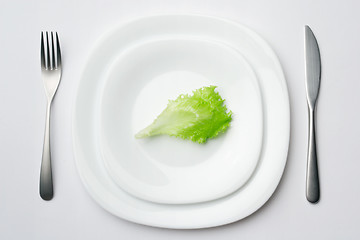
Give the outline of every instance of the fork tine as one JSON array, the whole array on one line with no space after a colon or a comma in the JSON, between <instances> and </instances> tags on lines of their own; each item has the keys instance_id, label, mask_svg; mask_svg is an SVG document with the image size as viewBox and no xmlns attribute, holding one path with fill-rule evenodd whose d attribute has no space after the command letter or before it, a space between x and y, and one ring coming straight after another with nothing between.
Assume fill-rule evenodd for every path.
<instances>
[{"instance_id":1,"label":"fork tine","mask_svg":"<svg viewBox=\"0 0 360 240\"><path fill-rule=\"evenodd\" d=\"M53 34L53 32L51 32L51 41L52 45L51 43L52 49L51 47L52 54L51 69L55 69L56 68L55 61L55 52L54 47L55 49Z\"/></svg>"},{"instance_id":2,"label":"fork tine","mask_svg":"<svg viewBox=\"0 0 360 240\"><path fill-rule=\"evenodd\" d=\"M40 56L41 60L41 68L42 68L46 69L45 54L44 45L44 41L43 32L41 32L41 52Z\"/></svg>"},{"instance_id":3,"label":"fork tine","mask_svg":"<svg viewBox=\"0 0 360 240\"><path fill-rule=\"evenodd\" d=\"M49 42L48 32L46 32L46 36L47 48L47 59L46 57L47 61L47 69L50 69L51 68L50 61L50 52L49 47L50 49Z\"/></svg>"},{"instance_id":4,"label":"fork tine","mask_svg":"<svg viewBox=\"0 0 360 240\"><path fill-rule=\"evenodd\" d=\"M55 32L56 36L56 40L57 52L57 68L61 68L61 52L59 40L57 32Z\"/></svg>"}]
</instances>

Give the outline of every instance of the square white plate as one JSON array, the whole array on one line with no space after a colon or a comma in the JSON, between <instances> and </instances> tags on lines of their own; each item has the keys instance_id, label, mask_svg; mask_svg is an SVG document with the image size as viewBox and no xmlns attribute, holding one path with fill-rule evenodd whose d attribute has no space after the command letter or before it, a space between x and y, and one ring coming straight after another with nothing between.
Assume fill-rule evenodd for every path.
<instances>
[{"instance_id":1,"label":"square white plate","mask_svg":"<svg viewBox=\"0 0 360 240\"><path fill-rule=\"evenodd\" d=\"M74 112L73 132L75 157L79 173L88 192L100 205L113 214L127 220L142 224L159 227L183 229L213 227L236 221L249 215L261 207L269 198L275 190L281 178L286 162L289 139L290 121L288 92L285 79L279 62L275 54L264 40L252 31L236 23L227 20L211 17L192 15L163 15L143 18L127 23L102 37L93 50L86 65L79 85ZM107 74L111 66L120 54L126 49L143 41L157 40L167 38L183 38L185 36L223 44L239 51L253 69L259 82L263 107L263 138L261 156L254 172L244 186L231 194L217 200L194 204L160 204L142 200L133 196L122 189L112 179L105 168L99 146L99 138L101 91L108 78Z\"/></svg>"}]
</instances>

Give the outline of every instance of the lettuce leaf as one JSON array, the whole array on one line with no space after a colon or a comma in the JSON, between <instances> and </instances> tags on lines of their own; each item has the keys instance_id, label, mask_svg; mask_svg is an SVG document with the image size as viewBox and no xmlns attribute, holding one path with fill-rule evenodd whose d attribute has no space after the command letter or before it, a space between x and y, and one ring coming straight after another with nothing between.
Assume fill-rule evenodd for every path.
<instances>
[{"instance_id":1,"label":"lettuce leaf","mask_svg":"<svg viewBox=\"0 0 360 240\"><path fill-rule=\"evenodd\" d=\"M216 86L210 86L195 90L192 95L182 94L174 100L169 100L167 107L149 126L139 132L134 136L137 138L144 138L163 134L178 137L200 143L205 143L209 139L213 138L226 131L229 126L232 119L232 111L227 112L227 108L218 92L215 91Z\"/></svg>"}]
</instances>

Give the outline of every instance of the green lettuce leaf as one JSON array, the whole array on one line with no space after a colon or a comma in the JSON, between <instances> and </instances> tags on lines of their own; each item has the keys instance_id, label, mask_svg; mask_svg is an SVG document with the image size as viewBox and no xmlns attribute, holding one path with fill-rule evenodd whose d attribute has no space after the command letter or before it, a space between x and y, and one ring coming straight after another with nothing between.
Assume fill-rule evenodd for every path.
<instances>
[{"instance_id":1,"label":"green lettuce leaf","mask_svg":"<svg viewBox=\"0 0 360 240\"><path fill-rule=\"evenodd\" d=\"M195 90L192 95L182 94L175 100L169 100L167 107L149 126L139 132L134 136L137 138L144 138L157 135L164 134L194 141L200 143L205 143L208 139L213 138L226 131L229 126L232 119L232 111L227 112L227 108L218 92L215 91L216 86L210 86Z\"/></svg>"}]
</instances>

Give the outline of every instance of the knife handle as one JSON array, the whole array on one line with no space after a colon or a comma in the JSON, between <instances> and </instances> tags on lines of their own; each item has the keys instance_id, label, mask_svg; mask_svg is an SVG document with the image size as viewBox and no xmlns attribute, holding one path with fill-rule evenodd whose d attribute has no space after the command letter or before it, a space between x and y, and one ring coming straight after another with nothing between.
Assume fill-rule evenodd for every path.
<instances>
[{"instance_id":1,"label":"knife handle","mask_svg":"<svg viewBox=\"0 0 360 240\"><path fill-rule=\"evenodd\" d=\"M316 203L319 201L320 195L320 190L318 170L317 157L316 145L315 130L315 112L314 108L309 107L309 115L308 113L309 119L308 151L307 160L307 166L306 189L306 196L308 201L312 203Z\"/></svg>"}]
</instances>

